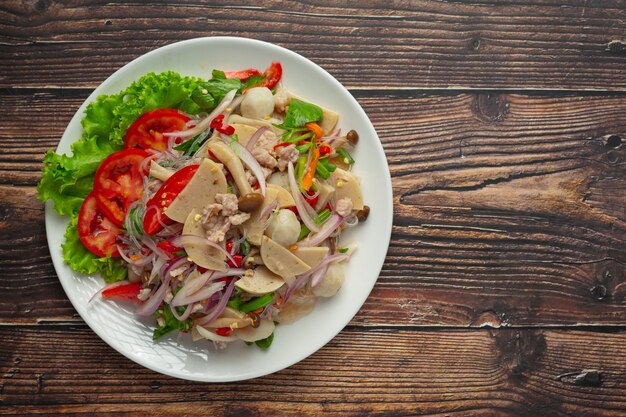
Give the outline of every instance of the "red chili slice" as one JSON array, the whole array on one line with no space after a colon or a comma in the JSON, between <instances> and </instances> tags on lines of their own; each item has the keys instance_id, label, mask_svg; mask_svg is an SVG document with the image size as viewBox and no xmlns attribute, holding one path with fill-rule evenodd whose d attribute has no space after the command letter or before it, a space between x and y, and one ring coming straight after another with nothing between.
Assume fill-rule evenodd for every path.
<instances>
[{"instance_id":1,"label":"red chili slice","mask_svg":"<svg viewBox=\"0 0 626 417\"><path fill-rule=\"evenodd\" d=\"M169 139L162 133L184 130L190 118L175 109L163 108L153 110L143 114L129 127L125 137L125 148L131 148L138 147L146 149L154 149L160 151L164 151L168 146Z\"/></svg>"},{"instance_id":2,"label":"red chili slice","mask_svg":"<svg viewBox=\"0 0 626 417\"><path fill-rule=\"evenodd\" d=\"M237 78L243 81L244 81L252 76L261 74L258 70L254 68L249 69L237 71L229 71L225 72L225 74L226 78L230 79Z\"/></svg>"},{"instance_id":3,"label":"red chili slice","mask_svg":"<svg viewBox=\"0 0 626 417\"><path fill-rule=\"evenodd\" d=\"M147 203L143 221L144 233L151 235L163 229L163 224L170 224L174 221L170 219L163 212L172 202L184 188L197 170L200 165L189 165L176 172L168 179L164 182L151 200Z\"/></svg>"},{"instance_id":4,"label":"red chili slice","mask_svg":"<svg viewBox=\"0 0 626 417\"><path fill-rule=\"evenodd\" d=\"M120 255L116 245L116 238L121 232L120 228L111 221L103 212L100 208L92 190L87 196L83 202L79 212L77 228L79 238L83 245L91 252L100 257L104 257L108 256L115 257L119 257Z\"/></svg>"},{"instance_id":5,"label":"red chili slice","mask_svg":"<svg viewBox=\"0 0 626 417\"><path fill-rule=\"evenodd\" d=\"M130 283L119 285L103 290L101 295L103 299L111 299L139 301L137 297L142 288L142 282L138 282L136 283Z\"/></svg>"},{"instance_id":6,"label":"red chili slice","mask_svg":"<svg viewBox=\"0 0 626 417\"><path fill-rule=\"evenodd\" d=\"M134 202L141 198L143 189L143 179L146 172L141 172L142 163L151 155L142 149L126 149L110 155L102 161L96 172L94 180L94 195L100 207L106 216L118 226L122 226L129 206Z\"/></svg>"}]
</instances>

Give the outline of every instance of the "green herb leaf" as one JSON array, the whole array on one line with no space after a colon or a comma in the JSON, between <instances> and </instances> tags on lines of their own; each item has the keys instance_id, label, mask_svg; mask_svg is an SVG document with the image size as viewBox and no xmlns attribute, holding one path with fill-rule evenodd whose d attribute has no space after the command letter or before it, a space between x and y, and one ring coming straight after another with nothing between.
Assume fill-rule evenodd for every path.
<instances>
[{"instance_id":1,"label":"green herb leaf","mask_svg":"<svg viewBox=\"0 0 626 417\"><path fill-rule=\"evenodd\" d=\"M162 305L164 306L155 313L155 317L160 317L164 320L164 324L156 328L153 333L153 340L156 340L175 330L188 331L190 330L190 320L180 321L176 319L173 314L169 306L170 305ZM178 311L177 310L178 314L182 314L183 311Z\"/></svg>"},{"instance_id":2,"label":"green herb leaf","mask_svg":"<svg viewBox=\"0 0 626 417\"><path fill-rule=\"evenodd\" d=\"M288 128L295 128L304 126L306 123L320 121L323 116L323 111L319 106L305 102L296 98L292 98L290 102L286 116L283 125Z\"/></svg>"},{"instance_id":3,"label":"green herb leaf","mask_svg":"<svg viewBox=\"0 0 626 417\"><path fill-rule=\"evenodd\" d=\"M246 79L243 83L241 89L244 90L252 88L258 85L263 81L265 77L262 75L253 75Z\"/></svg>"},{"instance_id":4,"label":"green herb leaf","mask_svg":"<svg viewBox=\"0 0 626 417\"><path fill-rule=\"evenodd\" d=\"M260 340L255 342L256 345L260 348L264 350L269 348L271 345L273 341L274 337L274 333L273 332L270 336L265 339Z\"/></svg>"}]
</instances>

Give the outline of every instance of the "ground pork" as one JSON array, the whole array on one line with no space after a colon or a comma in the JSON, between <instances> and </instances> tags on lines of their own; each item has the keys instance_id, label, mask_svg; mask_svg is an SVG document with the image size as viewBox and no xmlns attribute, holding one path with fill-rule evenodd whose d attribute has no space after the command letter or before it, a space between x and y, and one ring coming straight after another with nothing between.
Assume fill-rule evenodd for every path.
<instances>
[{"instance_id":1,"label":"ground pork","mask_svg":"<svg viewBox=\"0 0 626 417\"><path fill-rule=\"evenodd\" d=\"M227 217L236 214L238 209L238 202L237 197L233 194L221 194L219 193L215 195L215 202L222 205L221 210L223 215Z\"/></svg>"},{"instance_id":2,"label":"ground pork","mask_svg":"<svg viewBox=\"0 0 626 417\"><path fill-rule=\"evenodd\" d=\"M275 158L266 148L257 146L252 150L252 154L261 166L269 168L276 168L277 162Z\"/></svg>"},{"instance_id":3,"label":"ground pork","mask_svg":"<svg viewBox=\"0 0 626 417\"><path fill-rule=\"evenodd\" d=\"M298 150L296 149L295 145L292 144L290 145L278 148L276 152L276 155L278 159L278 167L281 172L287 168L289 162L296 163L299 158L300 154Z\"/></svg>"},{"instance_id":4,"label":"ground pork","mask_svg":"<svg viewBox=\"0 0 626 417\"><path fill-rule=\"evenodd\" d=\"M353 209L353 204L351 199L349 198L343 198L337 201L336 210L337 214L341 216L345 217L351 214Z\"/></svg>"}]
</instances>

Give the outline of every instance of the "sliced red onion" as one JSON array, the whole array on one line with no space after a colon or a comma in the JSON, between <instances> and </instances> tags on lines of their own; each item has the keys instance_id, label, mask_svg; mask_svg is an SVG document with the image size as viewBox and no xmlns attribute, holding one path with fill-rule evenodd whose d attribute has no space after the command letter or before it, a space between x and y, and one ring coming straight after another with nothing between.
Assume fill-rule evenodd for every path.
<instances>
[{"instance_id":1,"label":"sliced red onion","mask_svg":"<svg viewBox=\"0 0 626 417\"><path fill-rule=\"evenodd\" d=\"M93 300L97 298L98 295L102 294L103 291L110 289L115 288L119 286L129 284L129 280L121 280L123 281L118 281L114 283L106 285L99 290L93 295L91 297L88 301L89 305Z\"/></svg>"},{"instance_id":2,"label":"sliced red onion","mask_svg":"<svg viewBox=\"0 0 626 417\"><path fill-rule=\"evenodd\" d=\"M240 143L236 141L230 141L230 147L234 152L250 170L257 179L261 193L264 197L266 193L266 184L265 175L261 166L254 156L244 147Z\"/></svg>"},{"instance_id":3,"label":"sliced red onion","mask_svg":"<svg viewBox=\"0 0 626 417\"><path fill-rule=\"evenodd\" d=\"M246 146L247 151L252 151L253 148L257 141L269 128L268 126L263 126L257 130L250 138Z\"/></svg>"},{"instance_id":4,"label":"sliced red onion","mask_svg":"<svg viewBox=\"0 0 626 417\"><path fill-rule=\"evenodd\" d=\"M141 162L141 163L139 168L141 173L145 173L149 172L149 167L152 161L156 159L156 155L151 155L147 157Z\"/></svg>"},{"instance_id":5,"label":"sliced red onion","mask_svg":"<svg viewBox=\"0 0 626 417\"><path fill-rule=\"evenodd\" d=\"M220 299L220 295L219 293L215 293L208 299L202 311L206 315L210 310L212 308L218 303Z\"/></svg>"},{"instance_id":6,"label":"sliced red onion","mask_svg":"<svg viewBox=\"0 0 626 417\"><path fill-rule=\"evenodd\" d=\"M316 232L320 230L317 224L315 224L314 220L304 206L309 204L304 201L299 188L296 181L293 164L290 161L288 164L288 174L291 192L292 196L294 200L299 214L304 224L312 231Z\"/></svg>"},{"instance_id":7,"label":"sliced red onion","mask_svg":"<svg viewBox=\"0 0 626 417\"><path fill-rule=\"evenodd\" d=\"M276 209L279 205L279 204L278 200L275 200L264 209L259 216L259 220L262 220L269 216L272 211Z\"/></svg>"},{"instance_id":8,"label":"sliced red onion","mask_svg":"<svg viewBox=\"0 0 626 417\"><path fill-rule=\"evenodd\" d=\"M179 234L182 232L184 225L181 223L174 223L176 224L166 226L160 231L155 234L155 236L168 238L172 236L172 235Z\"/></svg>"},{"instance_id":9,"label":"sliced red onion","mask_svg":"<svg viewBox=\"0 0 626 417\"><path fill-rule=\"evenodd\" d=\"M174 317L179 321L183 321L187 319L190 316L193 306L192 304L187 305L186 309L185 310L182 315L179 315L175 307L170 304L169 307Z\"/></svg>"},{"instance_id":10,"label":"sliced red onion","mask_svg":"<svg viewBox=\"0 0 626 417\"><path fill-rule=\"evenodd\" d=\"M331 235L339 226L342 222L343 218L337 214L333 214L323 225L321 229L315 234L311 236L310 234L308 238L297 243L298 246L305 247L312 247L317 246Z\"/></svg>"},{"instance_id":11,"label":"sliced red onion","mask_svg":"<svg viewBox=\"0 0 626 417\"><path fill-rule=\"evenodd\" d=\"M157 256L167 259L169 259L169 257L162 249L158 248L155 242L149 237L145 235L141 238L141 242L154 252Z\"/></svg>"},{"instance_id":12,"label":"sliced red onion","mask_svg":"<svg viewBox=\"0 0 626 417\"><path fill-rule=\"evenodd\" d=\"M217 249L221 252L234 264L237 264L233 258L228 251L218 244L204 237L200 236L186 234L175 237L169 240L174 246L183 247L186 245L192 245L196 244L203 245L207 245Z\"/></svg>"},{"instance_id":13,"label":"sliced red onion","mask_svg":"<svg viewBox=\"0 0 626 417\"><path fill-rule=\"evenodd\" d=\"M171 305L175 307L189 304L197 302L203 300L207 299L224 288L225 284L223 281L215 282L204 288L194 294L181 297L175 302L172 299ZM180 292L176 295L180 294Z\"/></svg>"},{"instance_id":14,"label":"sliced red onion","mask_svg":"<svg viewBox=\"0 0 626 417\"><path fill-rule=\"evenodd\" d=\"M188 263L190 263L189 262L186 256L180 256L171 261L170 263L166 265L163 271L163 276L170 274L172 270L176 269Z\"/></svg>"},{"instance_id":15,"label":"sliced red onion","mask_svg":"<svg viewBox=\"0 0 626 417\"><path fill-rule=\"evenodd\" d=\"M339 137L341 133L341 129L336 129L336 130L329 134L329 135L322 138L323 141L330 145Z\"/></svg>"},{"instance_id":16,"label":"sliced red onion","mask_svg":"<svg viewBox=\"0 0 626 417\"><path fill-rule=\"evenodd\" d=\"M158 275L159 277L159 281L160 281L162 277L161 270L165 264L166 263L166 259L159 257L155 257L153 260L153 264L152 269L150 273L150 275L147 281L148 284L151 284L156 276Z\"/></svg>"},{"instance_id":17,"label":"sliced red onion","mask_svg":"<svg viewBox=\"0 0 626 417\"><path fill-rule=\"evenodd\" d=\"M165 274L164 280L152 296L136 309L135 314L137 315L146 317L152 315L159 307L163 301L168 288L169 288L170 278L170 274Z\"/></svg>"},{"instance_id":18,"label":"sliced red onion","mask_svg":"<svg viewBox=\"0 0 626 417\"><path fill-rule=\"evenodd\" d=\"M179 137L184 139L192 137L204 131L209 128L212 120L217 116L223 112L231 103L236 94L237 90L232 90L226 94L222 100L214 110L205 118L192 128L182 131L178 131L162 133L165 137Z\"/></svg>"},{"instance_id":19,"label":"sliced red onion","mask_svg":"<svg viewBox=\"0 0 626 417\"><path fill-rule=\"evenodd\" d=\"M321 281L327 272L330 264L326 264L325 266L312 275L311 280L311 287L314 287L318 285Z\"/></svg>"},{"instance_id":20,"label":"sliced red onion","mask_svg":"<svg viewBox=\"0 0 626 417\"><path fill-rule=\"evenodd\" d=\"M224 310L231 295L234 289L234 285L237 280L233 279L228 286L219 302L213 310L207 315L195 321L197 325L203 325L211 322L221 315Z\"/></svg>"},{"instance_id":21,"label":"sliced red onion","mask_svg":"<svg viewBox=\"0 0 626 417\"><path fill-rule=\"evenodd\" d=\"M212 278L214 271L208 271L196 277L185 282L183 287L175 296L171 302L174 306L183 305L184 303L180 301L193 294L199 290L209 282Z\"/></svg>"},{"instance_id":22,"label":"sliced red onion","mask_svg":"<svg viewBox=\"0 0 626 417\"><path fill-rule=\"evenodd\" d=\"M345 254L336 254L334 255L330 255L325 258L315 267L303 274L299 276L287 290L283 298L282 302L283 304L287 302L295 290L296 290L302 287L310 277L315 275L321 270L325 268L327 269L330 263L336 261L342 261L349 258L349 255ZM323 273L317 283L323 278Z\"/></svg>"},{"instance_id":23,"label":"sliced red onion","mask_svg":"<svg viewBox=\"0 0 626 417\"><path fill-rule=\"evenodd\" d=\"M231 113L235 111L239 106L243 100L244 99L244 95L240 95L232 100L232 101L223 113L224 113L224 120L227 120Z\"/></svg>"},{"instance_id":24,"label":"sliced red onion","mask_svg":"<svg viewBox=\"0 0 626 417\"><path fill-rule=\"evenodd\" d=\"M142 267L153 261L154 253L140 257L138 260L134 260L126 254L123 247L122 248L118 243L117 247L121 257L129 264L138 267Z\"/></svg>"}]
</instances>

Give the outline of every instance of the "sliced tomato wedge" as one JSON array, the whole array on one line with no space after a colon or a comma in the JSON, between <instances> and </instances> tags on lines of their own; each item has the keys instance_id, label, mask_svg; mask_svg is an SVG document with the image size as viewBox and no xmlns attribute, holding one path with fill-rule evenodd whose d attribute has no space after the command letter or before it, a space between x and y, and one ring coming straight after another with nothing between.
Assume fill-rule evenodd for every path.
<instances>
[{"instance_id":1,"label":"sliced tomato wedge","mask_svg":"<svg viewBox=\"0 0 626 417\"><path fill-rule=\"evenodd\" d=\"M184 130L190 118L176 109L163 108L153 110L143 114L129 127L125 137L125 148L131 148L138 147L146 149L154 149L160 151L164 151L168 146L169 139L162 133Z\"/></svg>"},{"instance_id":2,"label":"sliced tomato wedge","mask_svg":"<svg viewBox=\"0 0 626 417\"><path fill-rule=\"evenodd\" d=\"M273 62L270 66L264 73L264 80L260 83L259 87L266 87L269 89L273 89L280 80L282 76L282 65L278 62Z\"/></svg>"},{"instance_id":3,"label":"sliced tomato wedge","mask_svg":"<svg viewBox=\"0 0 626 417\"><path fill-rule=\"evenodd\" d=\"M120 255L116 245L116 238L121 232L120 228L107 217L100 208L92 190L92 192L88 194L83 203L79 212L77 228L80 241L91 252L100 257L105 257L110 255L112 257L119 257Z\"/></svg>"},{"instance_id":4,"label":"sliced tomato wedge","mask_svg":"<svg viewBox=\"0 0 626 417\"><path fill-rule=\"evenodd\" d=\"M147 172L141 172L142 163L151 155L146 151L141 149L132 148L116 152L110 155L101 163L96 172L94 180L94 195L101 209L107 217L117 225L122 226L128 209L131 204L142 197L143 185L143 179Z\"/></svg>"},{"instance_id":5,"label":"sliced tomato wedge","mask_svg":"<svg viewBox=\"0 0 626 417\"><path fill-rule=\"evenodd\" d=\"M137 297L140 292L142 288L142 282L137 282L135 283L128 283L120 285L113 286L102 291L101 295L103 299L111 299L124 300L139 301Z\"/></svg>"},{"instance_id":6,"label":"sliced tomato wedge","mask_svg":"<svg viewBox=\"0 0 626 417\"><path fill-rule=\"evenodd\" d=\"M244 81L251 77L252 76L261 74L257 69L253 68L237 71L229 71L225 72L225 75L227 79L231 79L236 78L241 80Z\"/></svg>"},{"instance_id":7,"label":"sliced tomato wedge","mask_svg":"<svg viewBox=\"0 0 626 417\"><path fill-rule=\"evenodd\" d=\"M164 182L151 200L147 203L143 221L144 233L151 235L163 229L163 224L170 224L174 221L170 219L163 212L172 202L184 188L197 170L200 165L189 165L176 172L168 179Z\"/></svg>"}]
</instances>

